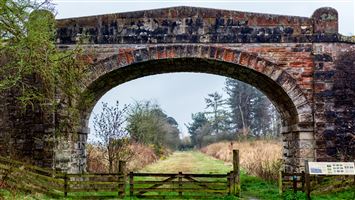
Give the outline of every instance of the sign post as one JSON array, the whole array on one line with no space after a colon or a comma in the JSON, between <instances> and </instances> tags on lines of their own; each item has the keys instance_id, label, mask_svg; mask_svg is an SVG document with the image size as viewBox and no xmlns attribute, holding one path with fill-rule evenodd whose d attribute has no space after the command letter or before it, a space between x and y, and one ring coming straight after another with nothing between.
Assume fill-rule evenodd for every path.
<instances>
[{"instance_id":1,"label":"sign post","mask_svg":"<svg viewBox=\"0 0 355 200\"><path fill-rule=\"evenodd\" d=\"M355 175L355 166L354 162L308 162L309 172L309 174L318 175Z\"/></svg>"},{"instance_id":2,"label":"sign post","mask_svg":"<svg viewBox=\"0 0 355 200\"><path fill-rule=\"evenodd\" d=\"M355 186L355 162L309 162L305 159L305 173L306 191L307 199L309 200L310 198L311 187L310 186L310 175L353 175L354 177L354 188Z\"/></svg>"}]
</instances>

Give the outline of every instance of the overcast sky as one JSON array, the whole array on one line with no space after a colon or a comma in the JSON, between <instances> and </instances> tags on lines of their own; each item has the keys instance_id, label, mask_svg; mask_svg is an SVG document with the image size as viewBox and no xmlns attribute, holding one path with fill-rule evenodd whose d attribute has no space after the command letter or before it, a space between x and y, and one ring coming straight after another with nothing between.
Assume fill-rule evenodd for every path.
<instances>
[{"instance_id":1,"label":"overcast sky","mask_svg":"<svg viewBox=\"0 0 355 200\"><path fill-rule=\"evenodd\" d=\"M156 0L152 1L146 0L52 0L56 4L57 18L65 18L103 14L169 7L178 6L191 6L254 12L310 17L317 8L324 7L332 7L338 10L339 16L339 29L341 34L346 35L353 35L355 31L354 18L355 4L353 0L322 0L318 1L308 0L218 0L191 0L187 1L169 0L164 1ZM191 121L191 113L195 113L204 110L205 106L204 99L208 93L218 91L225 94L222 89L224 88L225 77L207 74L185 73L175 73L171 74L166 74L150 76L134 80L120 85L112 89L104 95L96 105L94 109L94 113L99 113L101 109L101 105L100 101L107 102L113 105L115 101L119 100L121 104L131 104L135 101L146 100L154 100L159 103L163 110L170 116L174 117L177 121L182 132L186 133L186 127L183 125ZM91 118L90 123L91 131L93 131L92 125Z\"/></svg>"}]
</instances>

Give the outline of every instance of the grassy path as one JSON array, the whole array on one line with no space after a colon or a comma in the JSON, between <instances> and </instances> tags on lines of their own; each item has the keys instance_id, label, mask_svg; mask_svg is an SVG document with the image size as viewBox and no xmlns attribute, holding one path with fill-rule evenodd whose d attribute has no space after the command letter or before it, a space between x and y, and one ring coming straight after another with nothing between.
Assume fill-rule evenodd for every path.
<instances>
[{"instance_id":1,"label":"grassy path","mask_svg":"<svg viewBox=\"0 0 355 200\"><path fill-rule=\"evenodd\" d=\"M179 172L188 173L226 173L232 170L232 165L208 156L196 151L188 151L184 152L175 152L170 156L164 160L161 160L157 162L147 166L140 172L150 172L171 173L175 173Z\"/></svg>"}]
</instances>

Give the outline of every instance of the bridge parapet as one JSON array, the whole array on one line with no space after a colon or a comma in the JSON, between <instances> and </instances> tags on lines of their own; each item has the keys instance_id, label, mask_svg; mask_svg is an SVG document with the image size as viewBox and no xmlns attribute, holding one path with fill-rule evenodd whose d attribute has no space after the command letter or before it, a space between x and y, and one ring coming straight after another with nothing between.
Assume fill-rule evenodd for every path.
<instances>
[{"instance_id":1,"label":"bridge parapet","mask_svg":"<svg viewBox=\"0 0 355 200\"><path fill-rule=\"evenodd\" d=\"M341 35L338 34L338 15L336 10L331 8L321 8L315 11L312 17L304 17L266 14L234 11L205 8L189 7L182 6L169 8L112 14L73 18L57 20L58 44L74 44L81 40L81 42L89 44L145 44L168 43L282 43L295 42L299 43L316 42L333 42L340 41Z\"/></svg>"}]
</instances>

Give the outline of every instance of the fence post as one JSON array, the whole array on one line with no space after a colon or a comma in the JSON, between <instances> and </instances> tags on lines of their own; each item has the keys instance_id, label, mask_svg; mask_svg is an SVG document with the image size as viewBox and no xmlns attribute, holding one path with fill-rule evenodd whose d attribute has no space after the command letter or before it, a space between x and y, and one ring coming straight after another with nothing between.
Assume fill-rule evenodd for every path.
<instances>
[{"instance_id":1,"label":"fence post","mask_svg":"<svg viewBox=\"0 0 355 200\"><path fill-rule=\"evenodd\" d=\"M283 192L283 174L282 170L279 170L278 182L279 190L279 195L281 196Z\"/></svg>"},{"instance_id":2,"label":"fence post","mask_svg":"<svg viewBox=\"0 0 355 200\"><path fill-rule=\"evenodd\" d=\"M310 194L311 190L310 179L309 169L308 160L305 160L305 178L306 192L306 196L307 200L310 200L311 198Z\"/></svg>"},{"instance_id":3,"label":"fence post","mask_svg":"<svg viewBox=\"0 0 355 200\"><path fill-rule=\"evenodd\" d=\"M232 193L232 189L231 184L232 186L231 182L232 178L231 180L231 172L230 172L228 173L227 174L227 183L228 195L231 195Z\"/></svg>"},{"instance_id":4,"label":"fence post","mask_svg":"<svg viewBox=\"0 0 355 200\"><path fill-rule=\"evenodd\" d=\"M119 160L118 167L118 175L119 189L118 196L122 198L124 198L125 194L125 190L126 176L126 162L121 160Z\"/></svg>"},{"instance_id":5,"label":"fence post","mask_svg":"<svg viewBox=\"0 0 355 200\"><path fill-rule=\"evenodd\" d=\"M292 185L293 189L293 191L296 195L297 191L297 188L298 190L297 185L297 177L298 176L294 175L292 177L292 181L293 187Z\"/></svg>"},{"instance_id":6,"label":"fence post","mask_svg":"<svg viewBox=\"0 0 355 200\"><path fill-rule=\"evenodd\" d=\"M68 181L67 172L65 172L64 177L64 197L67 197L68 189Z\"/></svg>"},{"instance_id":7,"label":"fence post","mask_svg":"<svg viewBox=\"0 0 355 200\"><path fill-rule=\"evenodd\" d=\"M179 182L179 196L182 197L182 172L179 172L178 180Z\"/></svg>"},{"instance_id":8,"label":"fence post","mask_svg":"<svg viewBox=\"0 0 355 200\"><path fill-rule=\"evenodd\" d=\"M303 171L302 170L301 175L302 188L302 192L305 192L305 172Z\"/></svg>"},{"instance_id":9,"label":"fence post","mask_svg":"<svg viewBox=\"0 0 355 200\"><path fill-rule=\"evenodd\" d=\"M233 178L234 176L233 185L233 191L235 196L240 197L240 188L241 190L240 183L240 174L239 157L239 151L238 149L234 149L233 152Z\"/></svg>"},{"instance_id":10,"label":"fence post","mask_svg":"<svg viewBox=\"0 0 355 200\"><path fill-rule=\"evenodd\" d=\"M130 172L130 176L129 174L130 180L130 197L133 197L134 195L134 176L133 172Z\"/></svg>"}]
</instances>

